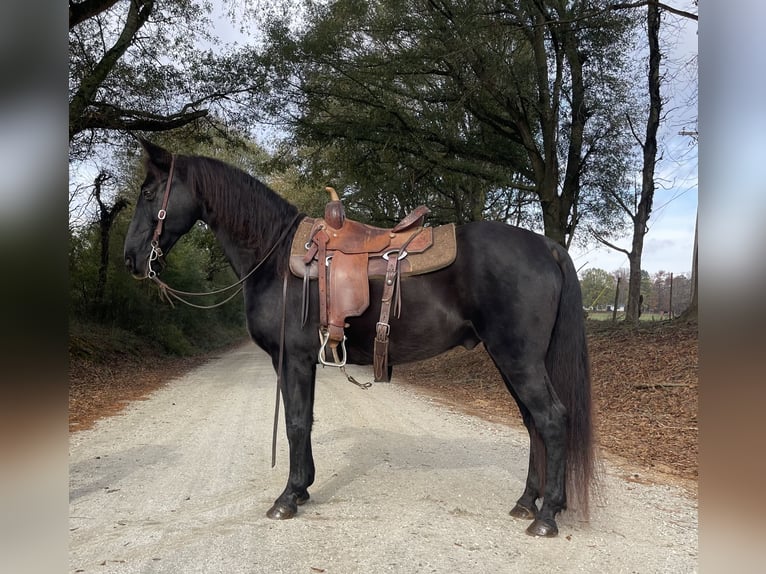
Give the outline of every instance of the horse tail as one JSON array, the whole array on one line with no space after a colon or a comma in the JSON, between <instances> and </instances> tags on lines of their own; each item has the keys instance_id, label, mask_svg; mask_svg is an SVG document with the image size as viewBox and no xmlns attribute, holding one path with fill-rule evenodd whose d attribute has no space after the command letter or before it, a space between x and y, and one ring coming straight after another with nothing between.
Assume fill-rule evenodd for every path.
<instances>
[{"instance_id":1,"label":"horse tail","mask_svg":"<svg viewBox=\"0 0 766 574\"><path fill-rule=\"evenodd\" d=\"M547 371L553 387L567 412L567 446L566 477L567 499L588 518L591 487L594 479L594 443L591 392L590 368L581 291L576 271L569 255L560 245L554 244L551 250L561 269L563 284L555 323L545 361Z\"/></svg>"}]
</instances>

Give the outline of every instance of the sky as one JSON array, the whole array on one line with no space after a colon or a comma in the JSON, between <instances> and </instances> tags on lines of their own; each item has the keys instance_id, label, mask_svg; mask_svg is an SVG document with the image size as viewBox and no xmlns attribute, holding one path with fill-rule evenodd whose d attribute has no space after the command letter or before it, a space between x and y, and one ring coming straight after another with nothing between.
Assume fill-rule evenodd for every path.
<instances>
[{"instance_id":1,"label":"sky","mask_svg":"<svg viewBox=\"0 0 766 574\"><path fill-rule=\"evenodd\" d=\"M678 93L662 94L669 99L663 104L668 117L660 129L660 137L663 143L655 173L656 188L651 216L648 224L649 230L645 236L641 268L652 274L662 271L691 275L698 195L698 182L697 145L689 135L679 135L680 131L697 131L696 110L688 106L688 91L677 87ZM697 22L679 17L667 16L662 23L667 22L666 30L678 42L665 55L669 63L686 62L698 53ZM599 268L611 272L628 267L627 255L603 246L592 245L586 248L571 247L570 253L577 269ZM630 251L632 236L630 232L626 236L611 242ZM683 2L675 5L683 9ZM679 84L685 84L681 76Z\"/></svg>"}]
</instances>

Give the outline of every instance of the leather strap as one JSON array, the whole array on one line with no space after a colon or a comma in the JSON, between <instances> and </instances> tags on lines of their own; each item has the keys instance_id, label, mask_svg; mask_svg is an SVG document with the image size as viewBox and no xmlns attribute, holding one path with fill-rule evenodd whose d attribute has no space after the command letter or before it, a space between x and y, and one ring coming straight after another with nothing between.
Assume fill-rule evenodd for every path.
<instances>
[{"instance_id":1,"label":"leather strap","mask_svg":"<svg viewBox=\"0 0 766 574\"><path fill-rule=\"evenodd\" d=\"M381 304L381 310L379 320L376 326L376 336L374 342L374 355L373 359L374 375L375 382L388 382L388 344L390 329L389 321L391 305L396 288L399 282L398 265L398 258L395 256L391 256L388 262Z\"/></svg>"},{"instance_id":2,"label":"leather strap","mask_svg":"<svg viewBox=\"0 0 766 574\"><path fill-rule=\"evenodd\" d=\"M302 288L302 301L301 324L302 329L306 325L309 313L310 291L310 268L307 264L305 267Z\"/></svg>"},{"instance_id":3,"label":"leather strap","mask_svg":"<svg viewBox=\"0 0 766 574\"><path fill-rule=\"evenodd\" d=\"M396 313L398 318L400 311L401 299L400 288L399 255L406 252L407 247L413 239L423 231L422 226L408 238L399 252L390 254L387 267L381 304L381 311L378 323L376 325L376 336L374 342L373 362L375 382L390 382L388 371L388 349L390 329L389 321L390 317L391 304L396 296Z\"/></svg>"},{"instance_id":4,"label":"leather strap","mask_svg":"<svg viewBox=\"0 0 766 574\"><path fill-rule=\"evenodd\" d=\"M173 178L176 155L172 153L171 157L171 161L167 180L162 202L161 208L158 213L158 221L153 236L152 244L159 246L158 241L163 229L164 221L166 216L166 212Z\"/></svg>"},{"instance_id":5,"label":"leather strap","mask_svg":"<svg viewBox=\"0 0 766 574\"><path fill-rule=\"evenodd\" d=\"M287 292L288 278L286 273L283 279L283 284L282 295L283 297L280 329L279 350L277 375L276 396L273 426L272 447L272 454L271 467L274 468L276 463L276 450L279 410L280 394L283 383L284 359L284 353L285 341Z\"/></svg>"},{"instance_id":6,"label":"leather strap","mask_svg":"<svg viewBox=\"0 0 766 574\"><path fill-rule=\"evenodd\" d=\"M327 299L328 293L327 284L328 268L326 262L327 253L326 248L329 237L324 230L320 230L315 236L313 240L317 244L318 270L319 309L320 327L326 327L328 323L327 305L328 303Z\"/></svg>"}]
</instances>

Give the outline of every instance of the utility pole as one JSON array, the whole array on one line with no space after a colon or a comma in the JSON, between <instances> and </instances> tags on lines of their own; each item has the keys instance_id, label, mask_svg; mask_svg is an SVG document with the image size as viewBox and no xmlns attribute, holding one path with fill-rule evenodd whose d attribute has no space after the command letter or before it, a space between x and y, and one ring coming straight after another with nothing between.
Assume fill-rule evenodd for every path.
<instances>
[{"instance_id":1,"label":"utility pole","mask_svg":"<svg viewBox=\"0 0 766 574\"><path fill-rule=\"evenodd\" d=\"M669 319L673 319L674 316L673 311L673 272L671 272L670 275L669 301L668 306L668 315Z\"/></svg>"},{"instance_id":2,"label":"utility pole","mask_svg":"<svg viewBox=\"0 0 766 574\"><path fill-rule=\"evenodd\" d=\"M698 312L698 208L695 220L695 230L693 246L691 286L691 294L690 303L686 310L681 315L682 319L696 320ZM696 142L699 134L697 130L682 130L678 132L681 135L693 137Z\"/></svg>"}]
</instances>

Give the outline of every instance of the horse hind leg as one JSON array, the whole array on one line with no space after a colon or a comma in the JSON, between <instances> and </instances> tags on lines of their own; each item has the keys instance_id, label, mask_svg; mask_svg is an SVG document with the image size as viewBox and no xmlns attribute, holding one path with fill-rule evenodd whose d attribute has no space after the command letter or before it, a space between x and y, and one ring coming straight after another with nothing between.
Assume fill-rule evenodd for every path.
<instances>
[{"instance_id":1,"label":"horse hind leg","mask_svg":"<svg viewBox=\"0 0 766 574\"><path fill-rule=\"evenodd\" d=\"M542 497L542 492L545 468L544 467L544 446L536 429L530 413L524 404L520 401L507 377L501 372L502 377L507 389L513 397L520 411L524 424L528 431L530 442L528 469L524 492L510 512L511 516L520 519L531 520L535 519L538 511L537 500Z\"/></svg>"},{"instance_id":2,"label":"horse hind leg","mask_svg":"<svg viewBox=\"0 0 766 574\"><path fill-rule=\"evenodd\" d=\"M534 536L554 537L559 533L555 518L558 513L566 508L565 470L566 460L566 412L552 387L543 362L538 360L532 367L515 367L516 361L505 360L493 354L488 345L488 350L499 369L508 387L518 404L530 435L530 451L528 475L524 492L510 513L515 517L534 520L527 529L527 533ZM538 511L536 503L538 498L542 498L542 505Z\"/></svg>"}]
</instances>

